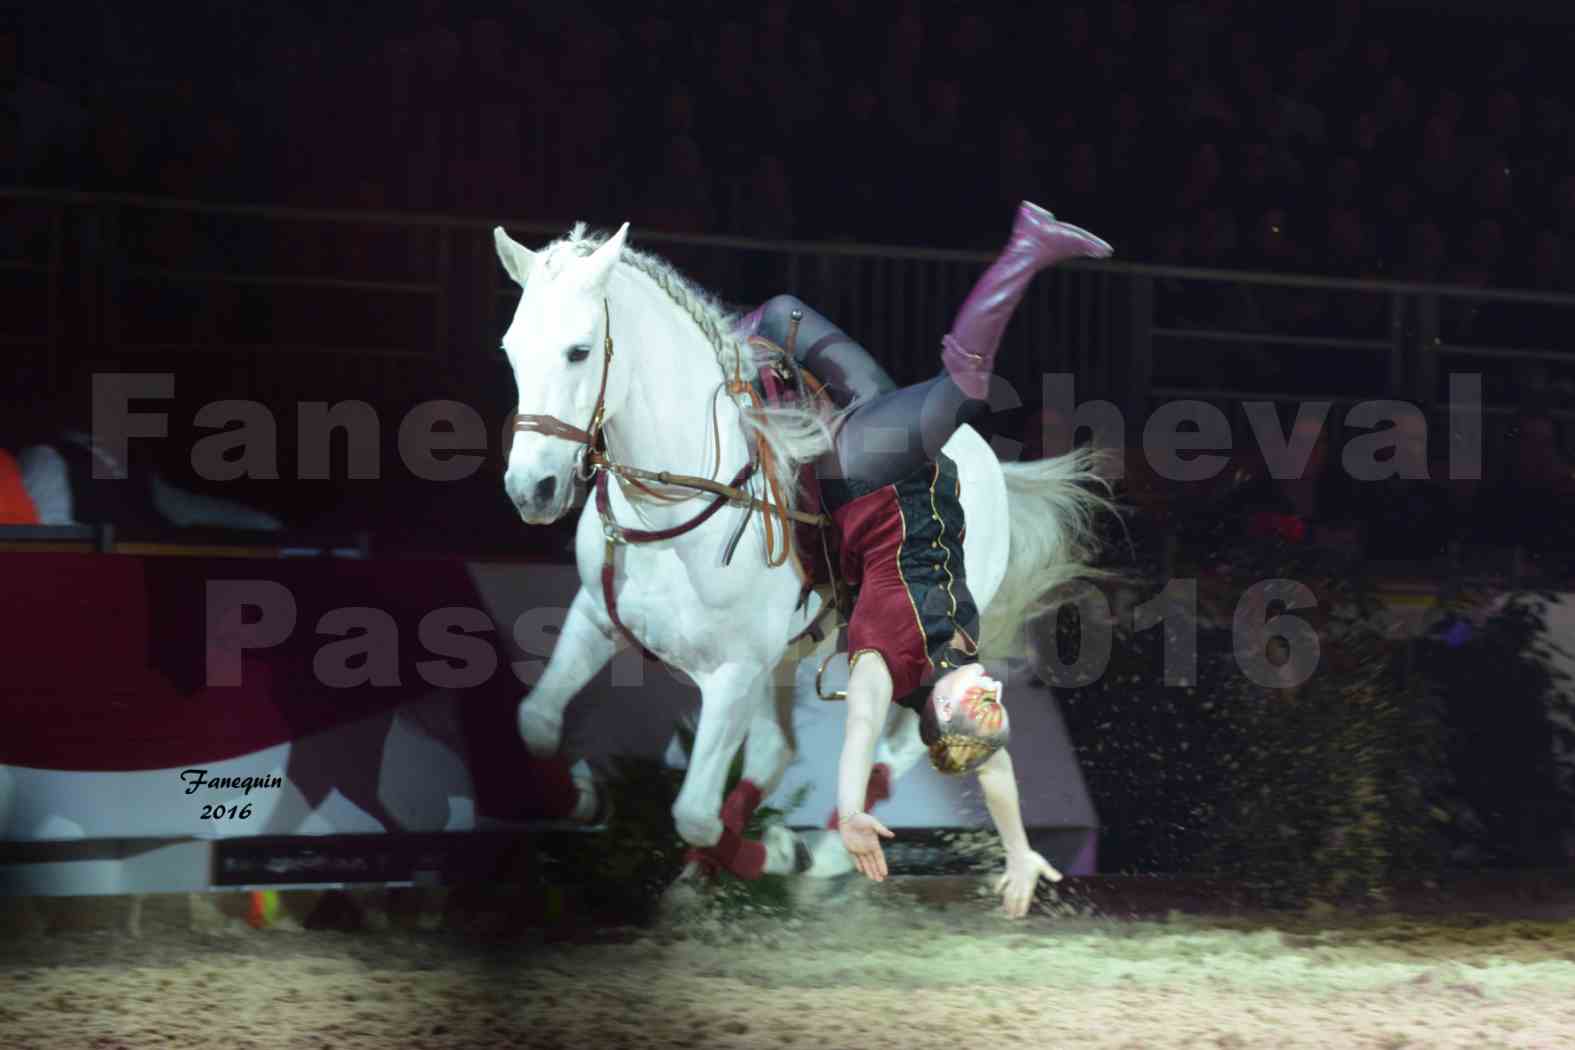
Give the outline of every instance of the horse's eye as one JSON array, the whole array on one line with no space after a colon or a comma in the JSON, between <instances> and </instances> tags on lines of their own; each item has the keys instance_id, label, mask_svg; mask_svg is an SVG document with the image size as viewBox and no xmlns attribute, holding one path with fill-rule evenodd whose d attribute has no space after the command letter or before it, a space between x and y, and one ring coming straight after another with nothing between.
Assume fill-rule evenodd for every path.
<instances>
[{"instance_id":1,"label":"horse's eye","mask_svg":"<svg viewBox=\"0 0 1575 1050\"><path fill-rule=\"evenodd\" d=\"M568 360L572 363L578 363L587 359L591 350L586 346L575 346L568 351Z\"/></svg>"}]
</instances>

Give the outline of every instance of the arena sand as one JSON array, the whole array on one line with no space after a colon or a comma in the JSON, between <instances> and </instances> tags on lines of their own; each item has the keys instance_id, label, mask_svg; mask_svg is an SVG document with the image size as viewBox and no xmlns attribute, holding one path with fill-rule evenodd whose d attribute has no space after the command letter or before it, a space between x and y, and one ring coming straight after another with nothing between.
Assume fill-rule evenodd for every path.
<instances>
[{"instance_id":1,"label":"arena sand","mask_svg":"<svg viewBox=\"0 0 1575 1050\"><path fill-rule=\"evenodd\" d=\"M985 899L934 907L880 885L854 884L802 899L793 916L722 916L702 905L676 912L654 929L624 932L604 943L548 944L541 937L483 942L475 936L389 928L350 934L300 931L298 926L254 931L235 921L217 931L145 930L140 937L98 932L10 938L0 956L0 1046L49 1048L170 1047L560 1047L578 1050L647 1047L905 1048L1202 1047L1550 1048L1575 1045L1575 922L1308 918L1137 921L1089 917L1066 905L1042 904L1028 920L1009 922Z\"/></svg>"}]
</instances>

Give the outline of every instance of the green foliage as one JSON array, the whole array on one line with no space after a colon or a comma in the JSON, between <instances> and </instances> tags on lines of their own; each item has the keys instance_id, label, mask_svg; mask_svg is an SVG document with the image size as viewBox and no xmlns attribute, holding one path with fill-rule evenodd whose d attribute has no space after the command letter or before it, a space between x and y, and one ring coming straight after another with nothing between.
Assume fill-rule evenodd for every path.
<instances>
[{"instance_id":1,"label":"green foliage","mask_svg":"<svg viewBox=\"0 0 1575 1050\"><path fill-rule=\"evenodd\" d=\"M1567 754L1575 750L1575 700L1565 684L1569 676L1552 666L1555 647L1547 639L1545 614L1550 594L1513 595L1500 609L1476 626L1459 614L1452 618L1465 642L1435 637L1417 645L1417 671L1435 685L1447 722L1455 732L1449 742L1449 764L1458 786L1463 818L1452 827L1450 839L1456 861L1477 865L1504 866L1556 865L1563 862L1562 837L1575 826L1575 784L1555 759L1556 747Z\"/></svg>"},{"instance_id":2,"label":"green foliage","mask_svg":"<svg viewBox=\"0 0 1575 1050\"><path fill-rule=\"evenodd\" d=\"M1227 632L1194 623L1166 623L1167 633L1183 633L1196 629L1198 642L1197 680L1184 686L1165 682L1165 641L1156 628L1134 633L1129 627L1117 627L1105 673L1086 685L1071 689L1055 688L1085 782L1101 820L1100 858L1103 869L1123 873L1196 871L1213 828L1220 824L1247 741L1226 685L1237 672ZM1076 614L1068 608L1058 623L1062 659L1069 664L1076 659L1079 633Z\"/></svg>"},{"instance_id":3,"label":"green foliage","mask_svg":"<svg viewBox=\"0 0 1575 1050\"><path fill-rule=\"evenodd\" d=\"M1385 636L1372 583L1353 556L1311 545L1242 538L1232 523L1217 516L1186 536L1188 552L1173 576L1198 581L1199 623L1165 623L1168 633L1194 632L1198 650L1197 682L1165 684L1165 644L1157 630L1117 629L1107 671L1095 683L1057 692L1103 827L1102 857L1108 870L1156 873L1208 873L1243 880L1273 904L1300 905L1313 900L1379 895L1398 877L1436 874L1457 862L1548 863L1571 823L1571 786L1552 758L1554 740L1575 748L1575 736L1548 717L1575 713L1545 657L1539 602L1512 601L1468 639L1410 641ZM1251 585L1275 578L1298 581L1315 593L1318 608L1291 610L1316 628L1321 646L1317 670L1295 689L1253 684L1237 664L1229 624ZM1076 660L1076 616L1064 614L1057 633L1063 662ZM1258 620L1282 610L1256 610Z\"/></svg>"},{"instance_id":4,"label":"green foliage","mask_svg":"<svg viewBox=\"0 0 1575 1050\"><path fill-rule=\"evenodd\" d=\"M660 760L625 757L615 760L603 785L613 812L604 832L564 834L543 845L543 878L552 884L582 886L591 905L599 912L637 922L650 918L661 896L682 869L685 847L673 829L671 807L681 786L682 771L669 769Z\"/></svg>"},{"instance_id":5,"label":"green foliage","mask_svg":"<svg viewBox=\"0 0 1575 1050\"><path fill-rule=\"evenodd\" d=\"M1371 828L1345 816L1371 788L1339 772L1355 767L1347 749L1367 759L1372 746L1360 741L1389 729L1380 723L1400 717L1396 711L1365 703L1328 703L1364 695L1344 692L1385 667L1392 655L1359 628L1374 607L1371 590L1348 556L1277 540L1242 539L1229 522L1214 516L1188 536L1189 563L1175 566L1175 578L1196 584L1197 603L1189 620L1170 615L1163 627L1132 631L1130 616L1117 627L1106 672L1092 683L1057 694L1102 824L1101 858L1107 869L1126 872L1210 873L1249 879L1264 889L1289 883L1295 864L1270 864L1264 850L1295 848L1306 858L1308 843L1340 826L1339 842L1353 842L1354 828ZM1312 680L1296 692L1256 685L1246 677L1239 662L1233 617L1253 586L1274 579L1296 581L1315 592L1319 608L1293 610L1319 631L1321 660ZM1078 629L1074 616L1063 616L1058 628L1062 661L1076 660ZM1195 680L1185 680L1173 657L1191 638L1196 646ZM1356 671L1330 660L1331 637L1341 639ZM1256 611L1257 622L1284 610L1273 605ZM1407 741L1425 741L1421 728L1402 732ZM1354 792L1354 802L1338 804L1341 791ZM1408 721L1422 714L1400 704ZM1312 889L1288 887L1291 894Z\"/></svg>"},{"instance_id":6,"label":"green foliage","mask_svg":"<svg viewBox=\"0 0 1575 1050\"><path fill-rule=\"evenodd\" d=\"M544 851L543 877L557 885L579 885L597 911L639 922L653 917L663 894L682 871L688 848L674 830L671 810L682 784L683 771L670 769L661 760L625 757L615 760L603 785L612 804L612 816L605 831L599 834L576 833L559 836ZM767 875L749 882L722 874L708 900L717 914L788 910L791 905L790 884L785 877ZM808 796L808 784L796 789L781 806L761 805L745 826L744 837L758 840L772 824L779 823ZM693 752L694 727L687 721L678 727L678 739L686 757ZM722 796L735 787L742 775L743 761L741 753L731 767Z\"/></svg>"},{"instance_id":7,"label":"green foliage","mask_svg":"<svg viewBox=\"0 0 1575 1050\"><path fill-rule=\"evenodd\" d=\"M767 874L755 880L746 881L723 875L715 888L712 903L720 914L754 912L786 913L792 909L791 887L787 877ZM743 834L745 838L760 839L771 825L785 822L787 815L799 807L808 796L811 785L804 784L796 788L781 807L761 805L746 824ZM677 728L677 739L686 758L692 755L695 727L692 719L686 719ZM730 767L723 789L723 799L728 795L742 778L744 759L742 749Z\"/></svg>"},{"instance_id":8,"label":"green foliage","mask_svg":"<svg viewBox=\"0 0 1575 1050\"><path fill-rule=\"evenodd\" d=\"M1216 610L1229 618L1253 586L1269 579L1291 580L1307 588L1318 601L1315 609L1257 609L1254 619L1284 611L1306 620L1319 634L1318 662L1310 677L1290 689L1255 683L1238 670L1220 685L1244 744L1222 818L1201 857L1204 867L1243 881L1270 904L1301 905L1313 900L1379 895L1396 876L1438 868L1445 858L1438 817L1450 811L1446 746L1437 697L1424 679L1406 673L1406 641L1385 636L1373 585L1354 553L1309 544L1228 537L1219 550Z\"/></svg>"},{"instance_id":9,"label":"green foliage","mask_svg":"<svg viewBox=\"0 0 1575 1050\"><path fill-rule=\"evenodd\" d=\"M1403 676L1398 647L1362 623L1352 623L1340 642L1341 658L1294 690L1263 689L1241 681L1236 688L1240 724L1248 743L1218 833L1205 854L1205 867L1239 879L1269 904L1296 906L1312 901L1383 895L1385 885L1398 876L1438 870L1445 858L1440 822L1449 804L1444 738L1436 697L1421 676Z\"/></svg>"}]
</instances>

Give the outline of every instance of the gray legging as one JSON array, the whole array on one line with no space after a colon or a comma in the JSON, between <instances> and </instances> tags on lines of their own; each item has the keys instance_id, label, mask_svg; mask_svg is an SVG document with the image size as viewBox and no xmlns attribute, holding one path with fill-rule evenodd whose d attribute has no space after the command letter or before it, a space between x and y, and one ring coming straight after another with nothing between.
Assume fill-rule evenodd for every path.
<instances>
[{"instance_id":1,"label":"gray legging","mask_svg":"<svg viewBox=\"0 0 1575 1050\"><path fill-rule=\"evenodd\" d=\"M761 306L755 333L779 345L786 345L794 310L801 313L794 349L795 360L822 381L835 405L848 411L839 430L834 452L816 466L822 481L832 481L825 494L833 505L905 478L931 461L958 427L980 418L989 403L968 397L944 370L932 379L900 389L862 345L822 315L791 295L778 295Z\"/></svg>"}]
</instances>

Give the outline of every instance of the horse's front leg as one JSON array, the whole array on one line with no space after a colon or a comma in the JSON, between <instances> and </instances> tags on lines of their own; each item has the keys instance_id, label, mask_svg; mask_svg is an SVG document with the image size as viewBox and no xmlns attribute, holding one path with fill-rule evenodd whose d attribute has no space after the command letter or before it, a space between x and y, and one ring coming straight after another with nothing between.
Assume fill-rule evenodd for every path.
<instances>
[{"instance_id":1,"label":"horse's front leg","mask_svg":"<svg viewBox=\"0 0 1575 1050\"><path fill-rule=\"evenodd\" d=\"M721 817L721 794L730 767L754 719L761 713L770 676L758 665L728 664L714 672L695 676L702 692L699 720L685 778L672 810L679 836L714 862L742 879L758 877L765 865L765 849L760 843L744 841L741 827L728 827Z\"/></svg>"},{"instance_id":2,"label":"horse's front leg","mask_svg":"<svg viewBox=\"0 0 1575 1050\"><path fill-rule=\"evenodd\" d=\"M568 704L627 642L603 617L589 591L582 586L571 604L557 641L538 682L521 702L517 714L519 731L530 753L538 759L555 756L561 746L563 714Z\"/></svg>"},{"instance_id":3,"label":"horse's front leg","mask_svg":"<svg viewBox=\"0 0 1575 1050\"><path fill-rule=\"evenodd\" d=\"M760 804L776 790L795 756L792 719L796 697L790 689L771 688L767 690L749 727L744 744L744 762L740 780L724 801L721 816L725 826L741 834ZM766 828L762 841L765 848L764 874L779 875L801 874L811 866L812 856L800 836L781 823Z\"/></svg>"}]
</instances>

